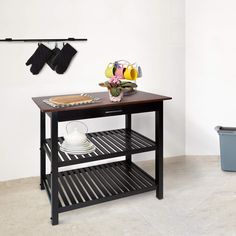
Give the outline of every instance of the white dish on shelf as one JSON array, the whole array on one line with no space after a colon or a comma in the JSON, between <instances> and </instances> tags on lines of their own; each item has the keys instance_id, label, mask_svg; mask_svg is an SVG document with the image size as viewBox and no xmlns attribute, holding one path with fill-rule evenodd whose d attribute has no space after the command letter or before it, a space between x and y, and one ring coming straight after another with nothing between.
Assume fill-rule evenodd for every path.
<instances>
[{"instance_id":1,"label":"white dish on shelf","mask_svg":"<svg viewBox=\"0 0 236 236\"><path fill-rule=\"evenodd\" d=\"M75 149L71 150L73 149L69 149L61 147L60 149L64 151L71 152L85 152L89 151L94 148L93 146L89 148L83 148Z\"/></svg>"},{"instance_id":2,"label":"white dish on shelf","mask_svg":"<svg viewBox=\"0 0 236 236\"><path fill-rule=\"evenodd\" d=\"M62 151L69 154L76 155L82 155L91 153L95 151L96 147L94 145L94 147L85 151L73 151L61 148L59 149Z\"/></svg>"},{"instance_id":3,"label":"white dish on shelf","mask_svg":"<svg viewBox=\"0 0 236 236\"><path fill-rule=\"evenodd\" d=\"M66 149L76 150L79 149L84 148L88 148L94 145L89 141L87 139L87 141L80 145L70 145L65 141L63 142L61 146Z\"/></svg>"},{"instance_id":4,"label":"white dish on shelf","mask_svg":"<svg viewBox=\"0 0 236 236\"><path fill-rule=\"evenodd\" d=\"M77 146L73 145L67 145L69 144L65 141L63 141L62 146L61 144L60 150L69 154L78 155L87 154L95 151L96 148L94 144L88 140L85 140L87 141L83 143L84 144L78 146L77 144Z\"/></svg>"}]
</instances>

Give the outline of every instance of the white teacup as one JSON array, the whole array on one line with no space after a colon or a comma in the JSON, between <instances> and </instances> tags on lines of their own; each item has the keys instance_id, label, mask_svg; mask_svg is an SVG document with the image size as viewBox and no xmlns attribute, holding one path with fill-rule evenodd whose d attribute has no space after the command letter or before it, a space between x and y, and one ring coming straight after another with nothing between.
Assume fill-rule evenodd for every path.
<instances>
[{"instance_id":1,"label":"white teacup","mask_svg":"<svg viewBox=\"0 0 236 236\"><path fill-rule=\"evenodd\" d=\"M75 122L69 122L66 127L66 131L67 131L66 135L64 136L65 142L68 146L80 146L84 144L87 140L86 134L85 134L87 131L87 127L84 123L77 121L73 121ZM78 124L83 124L86 129L85 132L81 132L80 133ZM72 129L69 131L68 127Z\"/></svg>"},{"instance_id":2,"label":"white teacup","mask_svg":"<svg viewBox=\"0 0 236 236\"><path fill-rule=\"evenodd\" d=\"M85 134L78 132L78 130L73 131L72 133L68 134L65 135L64 138L67 144L72 146L76 146L79 145L77 146L83 145L83 142L84 144L87 140L87 138Z\"/></svg>"}]
</instances>

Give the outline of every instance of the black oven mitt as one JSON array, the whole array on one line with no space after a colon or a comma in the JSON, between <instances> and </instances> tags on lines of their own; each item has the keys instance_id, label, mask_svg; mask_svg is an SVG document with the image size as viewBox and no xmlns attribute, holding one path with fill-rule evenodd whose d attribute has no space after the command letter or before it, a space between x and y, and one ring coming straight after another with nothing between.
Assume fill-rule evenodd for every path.
<instances>
[{"instance_id":1,"label":"black oven mitt","mask_svg":"<svg viewBox=\"0 0 236 236\"><path fill-rule=\"evenodd\" d=\"M67 43L61 50L61 51L57 57L55 59L53 63L53 66L55 66L55 69L58 74L63 74L65 72L69 65L72 59L77 52L77 50L73 48L70 44Z\"/></svg>"},{"instance_id":2,"label":"black oven mitt","mask_svg":"<svg viewBox=\"0 0 236 236\"><path fill-rule=\"evenodd\" d=\"M56 47L52 50L52 54L48 60L47 63L51 68L53 70L57 69L56 68L56 66L54 62L55 62L55 60L60 53L62 51L58 48Z\"/></svg>"},{"instance_id":3,"label":"black oven mitt","mask_svg":"<svg viewBox=\"0 0 236 236\"><path fill-rule=\"evenodd\" d=\"M26 63L27 66L32 64L30 70L34 75L38 74L52 54L52 50L51 50L44 45L42 44L40 44L34 53L28 60Z\"/></svg>"}]
</instances>

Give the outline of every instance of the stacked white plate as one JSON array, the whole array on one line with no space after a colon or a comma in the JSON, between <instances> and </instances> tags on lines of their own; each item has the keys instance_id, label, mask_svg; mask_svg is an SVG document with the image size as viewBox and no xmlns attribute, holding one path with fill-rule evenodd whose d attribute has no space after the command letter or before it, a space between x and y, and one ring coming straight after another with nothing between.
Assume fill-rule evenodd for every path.
<instances>
[{"instance_id":1,"label":"stacked white plate","mask_svg":"<svg viewBox=\"0 0 236 236\"><path fill-rule=\"evenodd\" d=\"M79 155L88 154L95 151L96 148L94 144L87 139L85 139L87 140L79 145L73 145L69 144L64 140L60 148L60 150L66 153L74 155Z\"/></svg>"}]
</instances>

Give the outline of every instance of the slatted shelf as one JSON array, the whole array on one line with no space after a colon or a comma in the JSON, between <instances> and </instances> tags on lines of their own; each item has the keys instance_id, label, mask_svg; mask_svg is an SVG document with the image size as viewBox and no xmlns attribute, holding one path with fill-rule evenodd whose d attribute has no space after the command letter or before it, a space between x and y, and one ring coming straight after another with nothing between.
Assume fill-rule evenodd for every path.
<instances>
[{"instance_id":1,"label":"slatted shelf","mask_svg":"<svg viewBox=\"0 0 236 236\"><path fill-rule=\"evenodd\" d=\"M132 162L131 165L127 165L125 161L119 161L121 162L116 162L78 169L59 172L58 176L59 190L59 212L64 212L70 210L87 206L132 195L156 189L155 180L149 175ZM50 199L51 193L50 175L47 175L44 184Z\"/></svg>"},{"instance_id":2,"label":"slatted shelf","mask_svg":"<svg viewBox=\"0 0 236 236\"><path fill-rule=\"evenodd\" d=\"M58 138L58 165L59 167L99 160L126 155L138 153L155 150L156 146L155 142L144 136L132 130L120 129L116 129L118 130L113 130L100 132L88 133L87 136L90 141L96 146L96 150L90 154L80 155L73 155L67 154L63 152L59 149L63 141L63 138ZM46 142L44 144L44 148L50 160L51 160L51 139L46 139Z\"/></svg>"}]
</instances>

